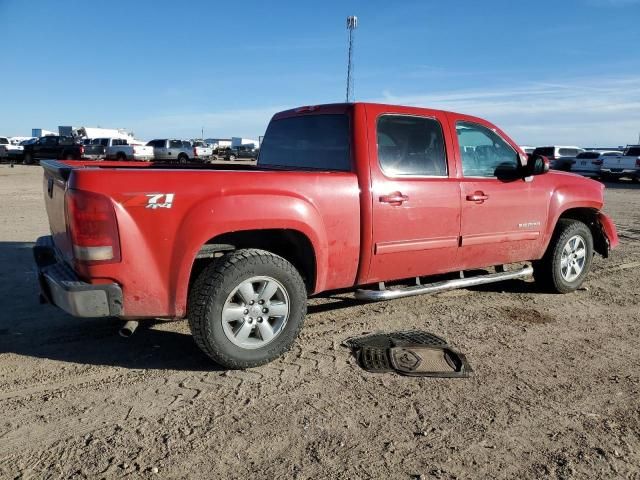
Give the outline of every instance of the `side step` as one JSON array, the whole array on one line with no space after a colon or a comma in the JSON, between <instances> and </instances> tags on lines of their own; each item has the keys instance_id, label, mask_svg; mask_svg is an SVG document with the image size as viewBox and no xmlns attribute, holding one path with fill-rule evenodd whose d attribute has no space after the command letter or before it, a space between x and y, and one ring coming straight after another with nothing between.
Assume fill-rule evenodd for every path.
<instances>
[{"instance_id":1,"label":"side step","mask_svg":"<svg viewBox=\"0 0 640 480\"><path fill-rule=\"evenodd\" d=\"M355 298L359 300L377 301L393 299L423 294L434 293L455 289L468 287L527 277L533 274L533 269L530 265L519 270L500 272L472 277L436 282L434 283L394 289L376 290L369 290L359 289L355 291Z\"/></svg>"}]
</instances>

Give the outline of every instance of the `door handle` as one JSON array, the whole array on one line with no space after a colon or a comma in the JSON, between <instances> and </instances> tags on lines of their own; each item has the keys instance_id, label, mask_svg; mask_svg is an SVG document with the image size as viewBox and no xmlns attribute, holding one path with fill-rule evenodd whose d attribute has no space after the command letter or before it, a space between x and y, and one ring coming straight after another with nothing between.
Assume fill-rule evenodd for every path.
<instances>
[{"instance_id":1,"label":"door handle","mask_svg":"<svg viewBox=\"0 0 640 480\"><path fill-rule=\"evenodd\" d=\"M483 192L481 191L477 191L472 194L467 195L466 198L467 201L472 201L479 204L484 202L484 201L489 199L489 195L487 195Z\"/></svg>"},{"instance_id":2,"label":"door handle","mask_svg":"<svg viewBox=\"0 0 640 480\"><path fill-rule=\"evenodd\" d=\"M379 197L379 201L382 203L387 203L396 206L402 205L402 203L409 200L409 197L406 195L404 195L400 192L394 192L388 195L384 195Z\"/></svg>"}]
</instances>

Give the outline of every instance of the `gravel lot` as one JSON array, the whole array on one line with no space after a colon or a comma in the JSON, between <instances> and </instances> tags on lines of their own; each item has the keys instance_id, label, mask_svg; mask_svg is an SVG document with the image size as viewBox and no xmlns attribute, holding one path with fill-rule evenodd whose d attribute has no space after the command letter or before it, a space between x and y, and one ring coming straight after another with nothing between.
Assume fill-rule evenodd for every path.
<instances>
[{"instance_id":1,"label":"gravel lot","mask_svg":"<svg viewBox=\"0 0 640 480\"><path fill-rule=\"evenodd\" d=\"M312 301L305 329L293 350L273 364L248 371L223 372L210 363L193 343L186 322L162 323L141 327L131 339L117 337L118 321L75 319L48 305L39 305L30 248L35 238L49 231L41 197L41 168L1 165L0 170L0 249L2 300L0 322L0 478L418 478L639 478L640 464L640 186L627 183L609 185L606 209L618 225L622 246L607 260L597 258L584 290L565 296L539 293L531 282L518 281L370 305L354 302L348 295ZM466 354L476 373L471 379L415 379L391 375L371 375L360 370L341 343L346 337L370 331L415 328L441 335Z\"/></svg>"}]
</instances>

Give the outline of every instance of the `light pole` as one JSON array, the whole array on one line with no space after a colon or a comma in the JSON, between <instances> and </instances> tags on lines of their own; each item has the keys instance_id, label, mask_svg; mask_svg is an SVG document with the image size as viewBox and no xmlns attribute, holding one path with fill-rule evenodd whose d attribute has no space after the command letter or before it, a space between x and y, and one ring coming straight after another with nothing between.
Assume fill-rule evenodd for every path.
<instances>
[{"instance_id":1,"label":"light pole","mask_svg":"<svg viewBox=\"0 0 640 480\"><path fill-rule=\"evenodd\" d=\"M354 82L352 70L353 68L353 54L354 32L357 27L358 21L357 16L347 16L347 26L349 38L348 45L348 62L347 77L346 98L346 102L349 103L353 100L353 89Z\"/></svg>"}]
</instances>

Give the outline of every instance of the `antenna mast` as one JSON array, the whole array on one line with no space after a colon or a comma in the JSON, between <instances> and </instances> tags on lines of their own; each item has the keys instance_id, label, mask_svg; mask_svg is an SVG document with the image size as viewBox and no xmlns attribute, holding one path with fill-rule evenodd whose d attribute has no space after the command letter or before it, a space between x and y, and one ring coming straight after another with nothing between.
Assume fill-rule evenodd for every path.
<instances>
[{"instance_id":1,"label":"antenna mast","mask_svg":"<svg viewBox=\"0 0 640 480\"><path fill-rule=\"evenodd\" d=\"M346 102L349 103L353 101L354 80L353 77L353 55L354 33L355 29L357 28L358 20L356 16L347 16L348 42L348 58L347 75L346 98Z\"/></svg>"}]
</instances>

